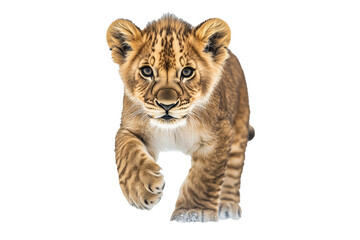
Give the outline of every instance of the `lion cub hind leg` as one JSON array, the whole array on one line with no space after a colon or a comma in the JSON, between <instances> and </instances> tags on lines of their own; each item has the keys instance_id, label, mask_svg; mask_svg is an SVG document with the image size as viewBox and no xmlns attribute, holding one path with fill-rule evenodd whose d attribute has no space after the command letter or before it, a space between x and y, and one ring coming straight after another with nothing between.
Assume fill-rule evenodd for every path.
<instances>
[{"instance_id":1,"label":"lion cub hind leg","mask_svg":"<svg viewBox=\"0 0 360 240\"><path fill-rule=\"evenodd\" d=\"M242 126L235 126L235 131L234 140L231 146L230 155L225 173L224 183L223 181L220 197L219 214L219 219L228 219L226 218L239 219L241 216L241 209L239 205L240 199L240 195L239 191L240 187L240 180L243 168L244 163L245 151L247 145L248 137L248 131L246 125Z\"/></svg>"}]
</instances>

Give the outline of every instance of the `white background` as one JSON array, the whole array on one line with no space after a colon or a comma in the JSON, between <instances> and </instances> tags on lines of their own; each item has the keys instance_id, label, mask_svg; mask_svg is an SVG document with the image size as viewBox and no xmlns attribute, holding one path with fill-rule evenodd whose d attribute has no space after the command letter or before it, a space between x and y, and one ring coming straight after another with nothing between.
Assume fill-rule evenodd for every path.
<instances>
[{"instance_id":1,"label":"white background","mask_svg":"<svg viewBox=\"0 0 360 240\"><path fill-rule=\"evenodd\" d=\"M185 1L93 1L32 1L1 1L0 9L0 239L142 239L226 239L230 237L234 239L359 239L360 213L360 184L359 123L360 39L359 30L360 16L357 1ZM208 18L217 17L226 21L232 29L232 41L229 47L240 59L247 78L251 108L251 122L256 130L256 138L248 144L241 191L242 218L238 221L229 220L212 223L181 224L169 221L180 187L190 166L190 158L177 152L163 153L158 160L165 176L166 185L161 202L150 211L137 210L127 203L119 187L114 155L114 138L119 125L122 106L123 85L118 74L118 68L112 61L105 37L107 28L114 19L128 18L143 29L148 21L157 19L167 12L173 13L195 26Z\"/></svg>"}]
</instances>

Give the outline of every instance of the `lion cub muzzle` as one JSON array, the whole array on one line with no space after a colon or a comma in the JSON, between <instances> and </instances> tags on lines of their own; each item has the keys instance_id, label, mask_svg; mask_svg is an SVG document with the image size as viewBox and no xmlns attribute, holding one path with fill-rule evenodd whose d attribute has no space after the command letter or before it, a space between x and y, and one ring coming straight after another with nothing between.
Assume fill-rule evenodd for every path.
<instances>
[{"instance_id":1,"label":"lion cub muzzle","mask_svg":"<svg viewBox=\"0 0 360 240\"><path fill-rule=\"evenodd\" d=\"M180 103L179 98L177 93L175 90L168 88L164 89L160 89L156 95L157 97L155 100L155 104L159 107L165 110L165 113L161 118L165 120L169 120L173 118L175 118L169 114L170 109L171 109L175 107Z\"/></svg>"},{"instance_id":2,"label":"lion cub muzzle","mask_svg":"<svg viewBox=\"0 0 360 240\"><path fill-rule=\"evenodd\" d=\"M173 105L177 104L179 97L177 93L174 89L168 88L164 89L160 89L157 93L156 95L157 97L156 99L159 104L169 105Z\"/></svg>"}]
</instances>

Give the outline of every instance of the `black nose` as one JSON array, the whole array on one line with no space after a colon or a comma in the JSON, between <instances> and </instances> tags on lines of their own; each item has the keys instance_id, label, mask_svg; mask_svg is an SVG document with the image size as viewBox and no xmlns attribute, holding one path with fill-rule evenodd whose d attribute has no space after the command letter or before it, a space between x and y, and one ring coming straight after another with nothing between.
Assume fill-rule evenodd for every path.
<instances>
[{"instance_id":1,"label":"black nose","mask_svg":"<svg viewBox=\"0 0 360 240\"><path fill-rule=\"evenodd\" d=\"M170 105L159 103L161 102L156 101L159 106L161 107L167 112L172 108L176 106L178 103L179 102L177 102L173 104L168 104Z\"/></svg>"}]
</instances>

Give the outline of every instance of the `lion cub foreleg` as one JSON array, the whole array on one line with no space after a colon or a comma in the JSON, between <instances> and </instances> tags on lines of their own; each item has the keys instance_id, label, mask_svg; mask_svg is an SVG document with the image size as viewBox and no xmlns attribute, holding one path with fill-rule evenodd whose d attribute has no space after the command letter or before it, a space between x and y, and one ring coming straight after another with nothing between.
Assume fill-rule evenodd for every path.
<instances>
[{"instance_id":1,"label":"lion cub foreleg","mask_svg":"<svg viewBox=\"0 0 360 240\"><path fill-rule=\"evenodd\" d=\"M129 203L134 206L141 209L150 209L160 201L164 185L163 175L160 172L160 168L148 152L143 142L131 132L126 129L120 128L116 137L116 144L115 148L117 169L118 170L120 186Z\"/></svg>"},{"instance_id":2,"label":"lion cub foreleg","mask_svg":"<svg viewBox=\"0 0 360 240\"><path fill-rule=\"evenodd\" d=\"M204 148L200 148L192 154L192 166L185 181L182 186L179 197L176 204L176 208L172 215L171 220L186 222L195 222L218 221L218 210L220 198L221 188L225 174L226 167L232 138L231 131L227 129L223 129L227 134L218 135L214 145L206 146L207 151L204 151Z\"/></svg>"}]
</instances>

